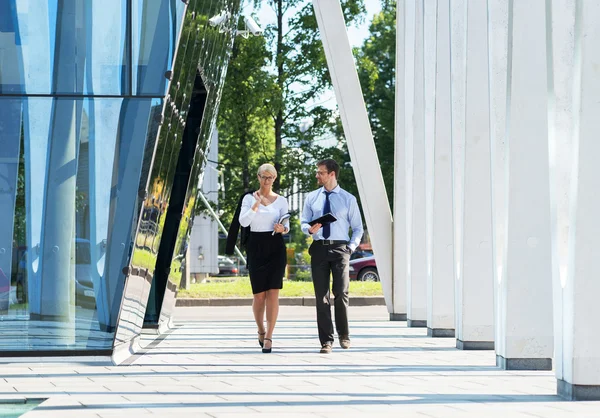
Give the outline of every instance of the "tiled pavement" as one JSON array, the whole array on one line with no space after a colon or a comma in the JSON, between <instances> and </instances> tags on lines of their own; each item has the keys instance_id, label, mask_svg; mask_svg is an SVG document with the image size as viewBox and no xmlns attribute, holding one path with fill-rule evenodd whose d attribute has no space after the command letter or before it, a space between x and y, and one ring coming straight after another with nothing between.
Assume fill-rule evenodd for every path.
<instances>
[{"instance_id":1,"label":"tiled pavement","mask_svg":"<svg viewBox=\"0 0 600 418\"><path fill-rule=\"evenodd\" d=\"M152 416L197 417L236 417L258 415L290 418L298 416L337 417L368 416L413 417L600 417L600 402L566 402L555 396L556 381L552 372L507 372L494 367L495 355L489 351L459 351L454 348L454 339L434 339L426 337L426 329L408 329L404 322L388 322L385 307L353 307L351 311L352 349L343 351L337 345L331 355L318 354L314 307L281 307L280 320L274 338L273 354L262 354L256 340L256 332L249 307L177 308L175 329L145 354L132 359L132 365L115 367L101 364L25 363L0 364L0 399L29 398L49 398L42 405L22 417L29 418L56 417L123 417Z\"/></svg>"}]
</instances>

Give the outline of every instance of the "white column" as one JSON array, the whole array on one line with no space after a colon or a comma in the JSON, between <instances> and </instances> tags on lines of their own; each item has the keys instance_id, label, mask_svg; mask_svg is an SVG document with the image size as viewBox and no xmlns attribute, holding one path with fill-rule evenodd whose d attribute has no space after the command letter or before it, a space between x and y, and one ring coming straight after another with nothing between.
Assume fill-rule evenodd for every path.
<instances>
[{"instance_id":1,"label":"white column","mask_svg":"<svg viewBox=\"0 0 600 418\"><path fill-rule=\"evenodd\" d=\"M428 278L428 314L427 319L428 335L435 337L455 337L454 292L454 266L452 180L451 103L450 54L450 0L438 0L437 8L436 56L435 115L435 131L432 206L432 248L431 273Z\"/></svg>"},{"instance_id":2,"label":"white column","mask_svg":"<svg viewBox=\"0 0 600 418\"><path fill-rule=\"evenodd\" d=\"M498 337L501 343L496 351L498 365L506 369L551 370L553 349L552 316L552 285L550 219L550 198L548 144L546 18L546 5L545 1L514 0L509 7L509 56L507 92L507 170L508 180L506 258L499 302L502 312Z\"/></svg>"},{"instance_id":3,"label":"white column","mask_svg":"<svg viewBox=\"0 0 600 418\"><path fill-rule=\"evenodd\" d=\"M456 320L460 312L458 279L461 275L462 262L463 222L464 170L465 120L466 57L466 0L452 0L450 4L450 48L451 60L450 64L451 100L451 127L452 156L451 160L452 170L453 228L454 241L453 254L455 289L455 328L459 326Z\"/></svg>"},{"instance_id":4,"label":"white column","mask_svg":"<svg viewBox=\"0 0 600 418\"><path fill-rule=\"evenodd\" d=\"M405 88L404 103L405 139L404 143L405 147L405 158L406 168L405 172L406 222L406 250L407 270L405 294L407 311L410 297L408 281L411 275L412 243L412 206L413 198L412 194L413 168L414 109L415 101L415 88L414 84L415 78L415 56L416 26L416 5L414 1L405 1L405 49L404 72Z\"/></svg>"},{"instance_id":5,"label":"white column","mask_svg":"<svg viewBox=\"0 0 600 418\"><path fill-rule=\"evenodd\" d=\"M479 0L469 0L467 8L466 98L464 189L463 207L464 211L462 266L457 286L457 347L461 349L493 349L494 333L492 247L491 188L488 63L488 43L487 4Z\"/></svg>"},{"instance_id":6,"label":"white column","mask_svg":"<svg viewBox=\"0 0 600 418\"><path fill-rule=\"evenodd\" d=\"M392 294L392 215L383 180L367 113L350 44L348 38L341 6L338 0L312 0L334 89L347 143L362 204L363 213L377 259L378 270L388 311L393 313Z\"/></svg>"},{"instance_id":7,"label":"white column","mask_svg":"<svg viewBox=\"0 0 600 418\"><path fill-rule=\"evenodd\" d=\"M600 52L597 47L600 42L600 3L595 1L577 1L575 32L574 123L575 130L573 152L574 172L570 218L569 261L566 284L564 289L562 366L563 376L558 381L558 394L572 400L600 400L600 334L598 330L600 283L600 265L598 261L600 228L600 174L598 162L600 158L600 143L597 138L600 127L600 102L600 79L597 74L600 63Z\"/></svg>"},{"instance_id":8,"label":"white column","mask_svg":"<svg viewBox=\"0 0 600 418\"><path fill-rule=\"evenodd\" d=\"M393 258L393 309L390 315L390 320L406 321L406 302L407 250L406 176L407 164L405 125L405 93L405 48L405 19L407 19L406 11L412 1L398 0L397 4L396 27L396 79L395 102L395 145L394 168L394 186L393 243L394 247Z\"/></svg>"},{"instance_id":9,"label":"white column","mask_svg":"<svg viewBox=\"0 0 600 418\"><path fill-rule=\"evenodd\" d=\"M434 151L435 121L436 113L436 37L437 23L436 19L437 7L437 0L424 0L424 37L423 44L424 52L423 56L424 96L424 131L425 153L425 222L426 244L427 282L427 292L429 292L431 271L432 245L433 203Z\"/></svg>"},{"instance_id":10,"label":"white column","mask_svg":"<svg viewBox=\"0 0 600 418\"><path fill-rule=\"evenodd\" d=\"M425 205L425 129L424 116L425 111L424 94L424 0L416 0L415 27L414 78L414 95L412 153L413 166L412 171L411 244L409 274L407 278L407 326L412 327L426 327L427 309L426 303L427 292L426 226Z\"/></svg>"},{"instance_id":11,"label":"white column","mask_svg":"<svg viewBox=\"0 0 600 418\"><path fill-rule=\"evenodd\" d=\"M498 302L501 288L499 284L503 269L506 238L506 195L507 191L506 176L506 149L505 144L506 122L506 100L508 53L508 2L504 0L488 0L489 43L490 123L491 166L492 176L492 202L493 238L492 243L493 253L495 332L495 347L497 351L502 342L497 336L500 329L499 320L501 316L500 306Z\"/></svg>"},{"instance_id":12,"label":"white column","mask_svg":"<svg viewBox=\"0 0 600 418\"><path fill-rule=\"evenodd\" d=\"M547 39L551 41L551 48L547 49L553 55L549 63L550 90L549 97L549 143L551 218L552 222L552 262L554 304L554 368L557 379L563 379L562 322L563 287L567 278L569 227L569 216L571 193L571 183L573 164L573 96L575 32L575 12L576 6L574 0L552 0L552 22L547 23Z\"/></svg>"}]
</instances>

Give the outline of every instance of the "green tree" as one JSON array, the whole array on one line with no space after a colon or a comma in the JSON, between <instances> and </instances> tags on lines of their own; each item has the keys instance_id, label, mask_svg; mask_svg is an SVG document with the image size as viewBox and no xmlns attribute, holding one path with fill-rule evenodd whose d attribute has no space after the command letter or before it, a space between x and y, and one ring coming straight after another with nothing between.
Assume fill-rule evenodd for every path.
<instances>
[{"instance_id":1,"label":"green tree","mask_svg":"<svg viewBox=\"0 0 600 418\"><path fill-rule=\"evenodd\" d=\"M389 200L393 203L394 131L395 93L395 83L396 7L396 1L384 1L382 5L382 11L374 16L369 29L370 35L365 41L360 49L355 51L357 60L358 72L370 120L379 159Z\"/></svg>"},{"instance_id":2,"label":"green tree","mask_svg":"<svg viewBox=\"0 0 600 418\"><path fill-rule=\"evenodd\" d=\"M252 36L248 38L237 37L234 44L221 101L218 121L219 139L219 164L225 175L226 195L221 207L224 211L222 219L226 225L230 223L239 197L243 192L256 187L255 169L262 163L272 161L275 149L271 105L272 97L276 96L274 77L267 69L270 57L265 38Z\"/></svg>"},{"instance_id":3,"label":"green tree","mask_svg":"<svg viewBox=\"0 0 600 418\"><path fill-rule=\"evenodd\" d=\"M271 41L276 76L277 96L272 102L272 113L275 135L275 151L274 160L276 169L281 173L274 185L275 190L289 188L298 174L297 172L306 158L295 153L285 152L284 141L289 148L300 147L306 153L316 148L306 146L307 138L317 138L330 130L332 123L332 111L320 105L310 107L306 106L320 97L319 96L331 87L331 81L319 33L312 2L305 0L269 0L268 3L276 15L276 24L268 26L265 32ZM365 11L363 0L342 0L341 4L347 25L351 25L362 19ZM307 120L311 121L310 127L306 132L301 129L302 122Z\"/></svg>"}]
</instances>

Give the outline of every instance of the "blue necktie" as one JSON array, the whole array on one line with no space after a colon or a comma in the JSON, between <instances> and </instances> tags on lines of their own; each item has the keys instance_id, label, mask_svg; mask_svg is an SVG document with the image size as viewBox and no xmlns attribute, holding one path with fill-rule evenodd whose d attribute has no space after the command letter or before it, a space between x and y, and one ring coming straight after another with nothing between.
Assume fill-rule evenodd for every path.
<instances>
[{"instance_id":1,"label":"blue necktie","mask_svg":"<svg viewBox=\"0 0 600 418\"><path fill-rule=\"evenodd\" d=\"M331 212L329 197L332 192L329 192L325 191L325 197L326 195L323 211L323 215L324 215ZM323 235L324 239L325 239L329 238L330 234L330 225L328 222L327 224L323 225Z\"/></svg>"}]
</instances>

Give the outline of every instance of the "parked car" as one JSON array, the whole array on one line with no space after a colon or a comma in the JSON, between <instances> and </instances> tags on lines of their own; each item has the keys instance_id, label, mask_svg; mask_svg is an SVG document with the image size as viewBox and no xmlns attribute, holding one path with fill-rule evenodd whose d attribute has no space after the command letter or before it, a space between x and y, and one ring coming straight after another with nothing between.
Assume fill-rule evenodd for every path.
<instances>
[{"instance_id":1,"label":"parked car","mask_svg":"<svg viewBox=\"0 0 600 418\"><path fill-rule=\"evenodd\" d=\"M224 256L218 256L218 265L219 271L218 276L237 276L239 272L238 267L234 260Z\"/></svg>"},{"instance_id":2,"label":"parked car","mask_svg":"<svg viewBox=\"0 0 600 418\"><path fill-rule=\"evenodd\" d=\"M380 281L374 256L367 256L369 257L358 258L350 261L349 274L351 280L368 281Z\"/></svg>"},{"instance_id":3,"label":"parked car","mask_svg":"<svg viewBox=\"0 0 600 418\"><path fill-rule=\"evenodd\" d=\"M373 253L369 251L361 250L357 250L353 252L350 257L350 260L358 259L366 257L370 257L373 256Z\"/></svg>"}]
</instances>

